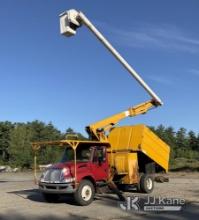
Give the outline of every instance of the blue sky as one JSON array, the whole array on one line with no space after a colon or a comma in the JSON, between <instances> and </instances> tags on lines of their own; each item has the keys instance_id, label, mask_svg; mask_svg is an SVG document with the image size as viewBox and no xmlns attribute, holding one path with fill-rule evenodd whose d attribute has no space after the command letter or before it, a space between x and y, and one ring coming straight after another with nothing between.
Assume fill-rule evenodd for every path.
<instances>
[{"instance_id":1,"label":"blue sky","mask_svg":"<svg viewBox=\"0 0 199 220\"><path fill-rule=\"evenodd\" d=\"M0 98L1 102L0 115L0 122L5 120L25 122L37 119L47 122L51 121L57 128L63 131L69 126L82 133L86 125L126 109L131 106L150 99L146 93L124 69L93 36L85 27L80 28L76 36L72 38L65 38L59 34L59 13L70 8L75 8L83 11L89 18L156 92L164 102L164 106L149 112L145 115L124 120L121 124L131 124L144 123L148 125L158 125L162 123L166 126L170 125L177 129L182 126L199 132L199 103L198 99L199 91L199 31L198 27L199 15L199 1L195 0L186 1L182 0L169 1L150 0L131 0L121 1L89 0L85 1L79 0L50 0L46 1L34 0L2 0L0 10L0 25L1 29L0 38Z\"/></svg>"}]
</instances>

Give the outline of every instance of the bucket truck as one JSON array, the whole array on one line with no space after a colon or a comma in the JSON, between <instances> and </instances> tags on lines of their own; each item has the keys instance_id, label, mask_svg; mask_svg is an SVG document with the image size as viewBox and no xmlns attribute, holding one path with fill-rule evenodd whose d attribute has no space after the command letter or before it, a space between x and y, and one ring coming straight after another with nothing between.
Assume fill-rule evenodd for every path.
<instances>
[{"instance_id":1,"label":"bucket truck","mask_svg":"<svg viewBox=\"0 0 199 220\"><path fill-rule=\"evenodd\" d=\"M108 185L112 190L116 191L120 198L124 198L116 186L134 186L140 191L146 193L152 192L154 185L154 174L160 172L168 172L168 166L170 149L168 145L164 142L146 126L142 124L130 126L116 126L123 119L147 113L148 110L163 105L162 101L140 76L129 64L81 11L72 9L65 12L60 15L60 26L61 34L67 37L74 36L81 26L86 26L135 79L145 90L151 97L149 101L139 104L121 112L87 126L86 129L90 139L84 141L76 139L71 140L49 141L38 142L32 143L33 150L36 152L44 146L59 146L65 149L63 157L60 162L49 167L41 176L38 182L39 188L43 194L45 199L50 202L57 200L60 195L64 195L73 194L75 201L80 205L87 205L91 203L97 191L100 186ZM35 153L35 172L36 170L36 155Z\"/></svg>"}]
</instances>

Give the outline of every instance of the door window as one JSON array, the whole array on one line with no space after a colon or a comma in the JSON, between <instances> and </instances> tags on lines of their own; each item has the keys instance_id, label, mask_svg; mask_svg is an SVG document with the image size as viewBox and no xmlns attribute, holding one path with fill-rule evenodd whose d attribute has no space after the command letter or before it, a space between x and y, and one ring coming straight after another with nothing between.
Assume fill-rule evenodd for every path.
<instances>
[{"instance_id":1,"label":"door window","mask_svg":"<svg viewBox=\"0 0 199 220\"><path fill-rule=\"evenodd\" d=\"M105 161L105 148L103 147L99 147L101 148L96 148L94 153L93 162L97 163L101 163Z\"/></svg>"}]
</instances>

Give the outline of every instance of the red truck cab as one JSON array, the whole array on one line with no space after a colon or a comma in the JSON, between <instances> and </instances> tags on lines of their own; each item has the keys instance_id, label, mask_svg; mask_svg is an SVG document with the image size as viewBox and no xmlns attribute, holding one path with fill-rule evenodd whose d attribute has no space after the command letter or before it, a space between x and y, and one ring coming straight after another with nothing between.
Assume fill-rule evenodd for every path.
<instances>
[{"instance_id":1,"label":"red truck cab","mask_svg":"<svg viewBox=\"0 0 199 220\"><path fill-rule=\"evenodd\" d=\"M94 197L97 185L100 184L106 183L108 179L109 171L107 152L106 151L107 145L100 143L99 145L90 143L88 144L79 144L75 150L70 146L66 146L63 156L60 162L49 167L41 176L39 182L39 188L43 194L45 199L50 202L57 200L61 194L74 194L74 197L77 203L81 205L87 205L91 203Z\"/></svg>"}]
</instances>

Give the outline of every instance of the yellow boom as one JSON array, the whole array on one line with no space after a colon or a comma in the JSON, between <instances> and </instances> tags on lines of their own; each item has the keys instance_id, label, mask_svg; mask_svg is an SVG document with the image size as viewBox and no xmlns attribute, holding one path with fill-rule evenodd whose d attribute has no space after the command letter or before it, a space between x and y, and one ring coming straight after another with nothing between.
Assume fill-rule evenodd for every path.
<instances>
[{"instance_id":1,"label":"yellow boom","mask_svg":"<svg viewBox=\"0 0 199 220\"><path fill-rule=\"evenodd\" d=\"M114 126L119 123L119 121L128 117L133 117L141 114L145 114L146 112L152 108L157 106L155 101L151 100L146 102L145 102L135 106L131 107L127 110L116 114L99 121L96 122L86 127L86 129L91 139L95 139L103 142L107 142L108 141L106 133L108 133L113 127Z\"/></svg>"}]
</instances>

